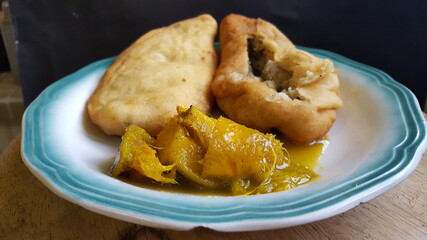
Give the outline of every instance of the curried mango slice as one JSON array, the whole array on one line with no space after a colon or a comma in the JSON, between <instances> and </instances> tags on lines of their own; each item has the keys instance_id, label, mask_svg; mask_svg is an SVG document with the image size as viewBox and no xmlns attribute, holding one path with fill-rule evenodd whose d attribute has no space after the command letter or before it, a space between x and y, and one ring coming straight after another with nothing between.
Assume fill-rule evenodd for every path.
<instances>
[{"instance_id":1,"label":"curried mango slice","mask_svg":"<svg viewBox=\"0 0 427 240\"><path fill-rule=\"evenodd\" d=\"M167 119L165 125L157 137L155 144L158 148L158 155L159 159L162 164L174 164L177 171L188 179L206 187L213 188L218 186L219 182L212 179L202 177L203 166L201 160L203 159L204 151L203 147L193 138L190 135L187 129L178 123L178 117L174 117Z\"/></svg>"},{"instance_id":2,"label":"curried mango slice","mask_svg":"<svg viewBox=\"0 0 427 240\"><path fill-rule=\"evenodd\" d=\"M220 117L216 122L215 128L209 141L209 145L203 161L203 176L218 178L230 182L230 191L232 195L244 195L252 193L262 184L269 179L277 163L281 163L287 160L282 151L280 141L276 139L270 134L264 134L256 130L248 128L223 117Z\"/></svg>"},{"instance_id":3,"label":"curried mango slice","mask_svg":"<svg viewBox=\"0 0 427 240\"><path fill-rule=\"evenodd\" d=\"M128 171L135 170L141 175L162 183L170 183L177 184L173 176L167 176L168 171L172 170L173 165L164 166L160 162L156 155L156 151L148 144L154 144L154 139L144 130L134 125L127 127L124 135L122 137L122 142L120 146L120 158L117 165L112 172L112 177L117 177L121 174Z\"/></svg>"},{"instance_id":4,"label":"curried mango slice","mask_svg":"<svg viewBox=\"0 0 427 240\"><path fill-rule=\"evenodd\" d=\"M264 134L256 130L248 128L223 117L216 119L211 118L205 115L193 107L186 109L178 107L179 114L177 120L183 126L188 130L188 137L194 139L195 143L199 142L199 150L201 154L198 161L192 160L196 163L197 171L197 177L203 179L213 180L229 186L231 195L244 195L252 193L260 186L269 179L277 163L281 165L288 160L283 153L281 142L270 134ZM185 173L181 173L186 177Z\"/></svg>"},{"instance_id":5,"label":"curried mango slice","mask_svg":"<svg viewBox=\"0 0 427 240\"><path fill-rule=\"evenodd\" d=\"M311 180L316 174L305 164L298 164L291 162L289 154L280 141L272 134L265 134L254 129L249 128L223 117L216 119L209 117L193 107L177 106L178 114L166 120L162 129L156 138L151 137L146 131L136 126L131 126L127 128L120 147L120 156L119 163L113 171L112 176L116 177L123 173L133 180L148 178L163 184L176 185L191 183L197 190L212 189L231 196L266 193L286 190L294 188ZM304 155L299 153L299 149L294 147L293 151L298 162L304 163Z\"/></svg>"}]
</instances>

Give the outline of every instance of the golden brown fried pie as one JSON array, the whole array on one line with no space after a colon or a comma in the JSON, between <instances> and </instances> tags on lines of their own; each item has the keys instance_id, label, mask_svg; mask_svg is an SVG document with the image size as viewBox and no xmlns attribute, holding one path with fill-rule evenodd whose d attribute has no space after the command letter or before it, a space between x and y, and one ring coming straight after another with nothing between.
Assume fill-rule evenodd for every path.
<instances>
[{"instance_id":1,"label":"golden brown fried pie","mask_svg":"<svg viewBox=\"0 0 427 240\"><path fill-rule=\"evenodd\" d=\"M336 110L342 106L342 102L339 96L339 83L336 71L331 61L327 59L321 59L296 48L290 40L272 24L261 19L253 19L238 15L232 14L223 19L220 26L220 37L221 63L217 70L212 87L218 105L231 119L244 125L264 131L277 129L289 140L300 143L307 143L322 137L328 132L336 118Z\"/></svg>"},{"instance_id":2,"label":"golden brown fried pie","mask_svg":"<svg viewBox=\"0 0 427 240\"><path fill-rule=\"evenodd\" d=\"M177 105L194 106L205 113L209 113L213 103L213 98L210 87L217 65L217 60L214 45L214 40L217 30L217 23L212 16L205 14L194 18L178 22L166 27L153 30L145 34L119 55L115 61L106 72L88 102L88 110L91 120L107 134L116 135L123 135L127 125L137 125L143 128L151 135L156 135L160 130L165 119L175 114Z\"/></svg>"}]
</instances>

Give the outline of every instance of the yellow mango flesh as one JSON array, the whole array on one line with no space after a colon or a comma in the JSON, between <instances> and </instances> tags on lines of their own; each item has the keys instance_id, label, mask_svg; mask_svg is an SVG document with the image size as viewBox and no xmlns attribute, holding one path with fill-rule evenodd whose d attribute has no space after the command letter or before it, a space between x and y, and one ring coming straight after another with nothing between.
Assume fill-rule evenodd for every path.
<instances>
[{"instance_id":1,"label":"yellow mango flesh","mask_svg":"<svg viewBox=\"0 0 427 240\"><path fill-rule=\"evenodd\" d=\"M277 144L280 146L280 142L274 139L273 135L267 135L255 130L236 123L226 118L220 117L217 121L211 138L209 138L209 142L203 162L203 177L219 178L224 181L229 181L231 184L231 194L236 195L249 194L269 178L276 164L277 159L284 157L282 151L275 152L274 145Z\"/></svg>"},{"instance_id":2,"label":"yellow mango flesh","mask_svg":"<svg viewBox=\"0 0 427 240\"><path fill-rule=\"evenodd\" d=\"M176 183L174 176L167 176L167 172L173 168L173 165L165 166L160 163L156 155L156 151L147 144L154 143L154 139L144 130L136 126L131 126L127 128L125 133L122 137L122 142L120 148L120 158L117 165L112 172L112 176L116 177L125 172L132 170L136 171L143 176L145 176L161 183Z\"/></svg>"},{"instance_id":3,"label":"yellow mango flesh","mask_svg":"<svg viewBox=\"0 0 427 240\"><path fill-rule=\"evenodd\" d=\"M219 184L214 180L202 177L203 166L200 160L203 158L204 151L202 147L198 144L195 141L190 135L186 128L185 128L178 123L177 118L169 118L166 122L164 127L157 137L155 143L158 148L158 153L159 161L163 164L175 164L176 170L190 180L207 187L214 187Z\"/></svg>"},{"instance_id":4,"label":"yellow mango flesh","mask_svg":"<svg viewBox=\"0 0 427 240\"><path fill-rule=\"evenodd\" d=\"M192 182L191 186L197 190L213 189L230 196L267 193L290 189L309 181L315 176L310 167L300 164L293 163L282 143L271 134L265 134L253 129L248 128L223 117L216 119L207 116L193 107L187 108L179 106L177 110L179 115L167 119L162 130L156 138L152 138L144 130L134 126L129 127L122 139L120 150L121 157L117 166L112 175L117 176L125 172L134 179L139 179L138 174L143 178L151 179L165 185L172 184L174 189L179 189L179 185Z\"/></svg>"}]
</instances>

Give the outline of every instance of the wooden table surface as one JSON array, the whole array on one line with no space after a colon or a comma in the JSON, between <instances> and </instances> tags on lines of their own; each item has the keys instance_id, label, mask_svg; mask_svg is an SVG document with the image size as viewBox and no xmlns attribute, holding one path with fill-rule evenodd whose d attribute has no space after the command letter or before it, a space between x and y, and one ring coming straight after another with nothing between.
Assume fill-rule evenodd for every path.
<instances>
[{"instance_id":1,"label":"wooden table surface","mask_svg":"<svg viewBox=\"0 0 427 240\"><path fill-rule=\"evenodd\" d=\"M271 240L282 239L427 239L427 156L425 152L419 165L411 175L396 187L366 203L360 205L346 212L330 218L309 224L281 229L264 231L225 233L202 228L198 228L190 231L178 231L158 229L142 226L118 220L95 213L62 199L54 194L29 172L22 160L20 154L20 137L17 137L0 157L0 239L118 239L128 240L133 239L184 239L188 240L197 239L251 239L258 240L267 239Z\"/></svg>"}]
</instances>

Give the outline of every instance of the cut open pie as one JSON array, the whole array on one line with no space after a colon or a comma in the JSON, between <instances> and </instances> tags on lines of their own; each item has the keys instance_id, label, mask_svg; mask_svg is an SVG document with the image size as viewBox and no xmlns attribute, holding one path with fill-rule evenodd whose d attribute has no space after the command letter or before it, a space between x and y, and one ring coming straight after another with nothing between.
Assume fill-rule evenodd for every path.
<instances>
[{"instance_id":1,"label":"cut open pie","mask_svg":"<svg viewBox=\"0 0 427 240\"><path fill-rule=\"evenodd\" d=\"M291 41L279 30L272 24L261 19L253 19L231 13L220 24L220 40L221 62L211 87L219 107L228 117L237 122L262 131L277 129L289 140L299 143L307 143L322 137L329 131L336 118L336 110L342 106L342 102L339 96L339 83L337 73L332 62L327 59L318 58L307 52L297 49Z\"/></svg>"}]
</instances>

